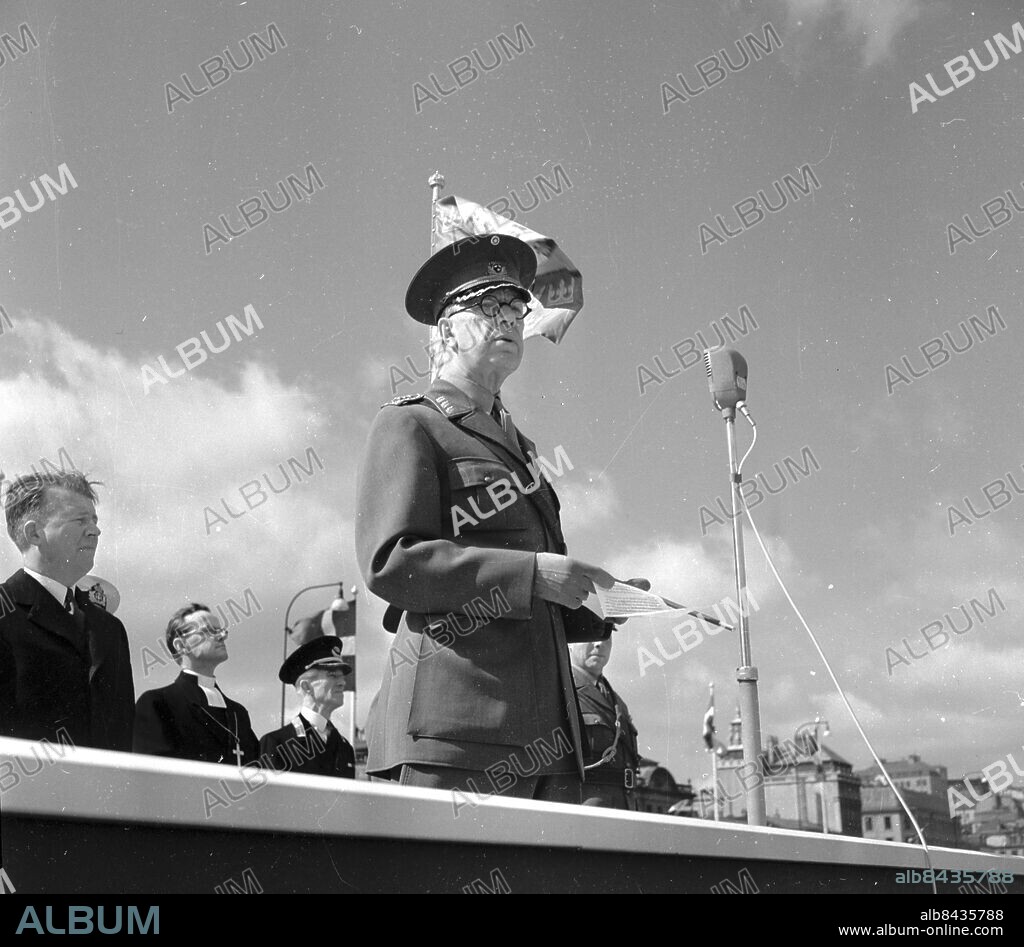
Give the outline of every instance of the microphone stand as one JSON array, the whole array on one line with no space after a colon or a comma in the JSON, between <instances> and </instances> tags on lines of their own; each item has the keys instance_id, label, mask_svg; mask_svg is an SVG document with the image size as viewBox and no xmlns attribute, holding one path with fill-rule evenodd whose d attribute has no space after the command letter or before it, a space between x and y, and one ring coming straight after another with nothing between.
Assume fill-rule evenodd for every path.
<instances>
[{"instance_id":1,"label":"microphone stand","mask_svg":"<svg viewBox=\"0 0 1024 947\"><path fill-rule=\"evenodd\" d=\"M764 777L760 770L761 752L761 731L757 685L758 671L752 663L749 634L749 619L743 544L741 477L738 467L734 428L736 415L735 407L722 407L721 412L726 423L732 506L734 565L739 613L740 651L740 666L736 669L742 725L741 731L744 765L751 765L757 777L754 787L747 789L747 821L749 825L766 825L766 811Z\"/></svg>"}]
</instances>

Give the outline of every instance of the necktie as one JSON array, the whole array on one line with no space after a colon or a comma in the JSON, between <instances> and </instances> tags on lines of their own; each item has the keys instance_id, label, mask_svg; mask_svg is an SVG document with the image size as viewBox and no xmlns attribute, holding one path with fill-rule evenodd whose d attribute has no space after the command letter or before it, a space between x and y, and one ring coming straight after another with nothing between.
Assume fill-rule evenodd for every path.
<instances>
[{"instance_id":1,"label":"necktie","mask_svg":"<svg viewBox=\"0 0 1024 947\"><path fill-rule=\"evenodd\" d=\"M85 617L83 612L75 600L72 591L69 589L66 595L65 602L65 609L72 618L77 629L80 633L84 633L85 629Z\"/></svg>"},{"instance_id":2,"label":"necktie","mask_svg":"<svg viewBox=\"0 0 1024 947\"><path fill-rule=\"evenodd\" d=\"M511 414L505 408L499 396L495 395L492 413L496 420L502 428L508 440L514 445L518 445L518 441L515 428L511 418Z\"/></svg>"}]
</instances>

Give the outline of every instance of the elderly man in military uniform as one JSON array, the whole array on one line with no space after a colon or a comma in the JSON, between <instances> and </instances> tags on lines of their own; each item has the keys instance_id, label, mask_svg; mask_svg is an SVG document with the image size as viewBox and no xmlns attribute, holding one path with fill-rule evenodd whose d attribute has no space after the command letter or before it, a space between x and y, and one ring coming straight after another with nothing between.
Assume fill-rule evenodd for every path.
<instances>
[{"instance_id":1,"label":"elderly man in military uniform","mask_svg":"<svg viewBox=\"0 0 1024 947\"><path fill-rule=\"evenodd\" d=\"M637 734L626 705L602 674L611 656L612 640L608 639L586 643L574 643L569 646L573 677L589 743L585 769L584 804L636 811L634 791L638 763Z\"/></svg>"},{"instance_id":2,"label":"elderly man in military uniform","mask_svg":"<svg viewBox=\"0 0 1024 947\"><path fill-rule=\"evenodd\" d=\"M406 309L417 322L438 327L441 348L436 378L424 395L397 398L379 411L370 432L358 482L356 557L369 589L389 603L383 626L396 636L367 724L368 773L408 785L580 803L583 760L580 717L565 642L607 637L611 628L581 605L590 593L614 583L609 572L566 555L555 492L538 470L535 445L517 430L499 395L503 384L519 366L523 356L523 327L537 264L533 249L516 238L496 234L464 239L435 253L414 277L406 297Z\"/></svg>"},{"instance_id":3,"label":"elderly man in military uniform","mask_svg":"<svg viewBox=\"0 0 1024 947\"><path fill-rule=\"evenodd\" d=\"M292 721L282 728L264 735L260 741L260 758L268 767L278 770L353 779L355 775L355 757L352 745L339 733L330 720L332 713L344 704L345 676L351 672L351 666L343 660L341 643L336 636L320 636L297 648L284 662L279 672L279 678L283 683L293 685L301 700L301 708Z\"/></svg>"}]
</instances>

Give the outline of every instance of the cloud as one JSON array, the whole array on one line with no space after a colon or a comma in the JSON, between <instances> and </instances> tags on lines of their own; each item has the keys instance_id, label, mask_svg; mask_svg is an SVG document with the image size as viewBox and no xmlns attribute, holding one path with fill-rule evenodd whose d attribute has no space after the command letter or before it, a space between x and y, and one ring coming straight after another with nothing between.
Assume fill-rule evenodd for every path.
<instances>
[{"instance_id":1,"label":"cloud","mask_svg":"<svg viewBox=\"0 0 1024 947\"><path fill-rule=\"evenodd\" d=\"M102 484L98 509L102 533L94 572L115 583L122 597L118 615L128 630L138 691L168 683L177 668L155 667L143 677L144 647L153 648L172 612L190 599L213 605L232 598L241 603L250 588L261 609L241 622L228 640L231 657L223 672L226 690L248 705L257 729L269 729L276 719L276 700L253 703L267 688L274 693L282 648L284 607L290 597L306 585L346 578L346 588L356 583L352 539L356 450L351 445L363 435L343 412L335 417L321 406L346 402L323 391L284 382L265 364L249 360L233 371L215 367L216 355L186 375L144 391L139 370L148 357L131 358L118 349L97 346L47 320L21 316L16 331L5 336L0 375L0 446L0 466L9 480L46 460L57 466L68 460ZM325 589L301 599L293 619L327 605L334 592ZM5 577L21 565L15 546L7 542L0 552L0 569Z\"/></svg>"},{"instance_id":2,"label":"cloud","mask_svg":"<svg viewBox=\"0 0 1024 947\"><path fill-rule=\"evenodd\" d=\"M920 0L783 0L788 19L786 43L797 49L797 58L803 60L810 51L811 44L822 37L827 21L837 18L841 20L845 41L854 47L860 47L863 68L869 68L891 56L895 43L901 32L918 18L924 8Z\"/></svg>"},{"instance_id":3,"label":"cloud","mask_svg":"<svg viewBox=\"0 0 1024 947\"><path fill-rule=\"evenodd\" d=\"M366 428L344 391L319 378L287 382L260 360L258 345L244 364L226 354L144 394L139 367L152 356L94 344L43 319L15 315L16 330L4 335L0 370L0 467L8 477L65 457L103 483L99 511L103 533L95 571L118 585L139 691L168 683L177 668L157 665L143 678L143 647L154 649L170 614L188 599L221 604L251 588L262 608L231 631L224 689L249 706L257 731L277 726L276 672L281 658L285 606L306 585L339 580L359 587L360 720L377 689L392 638L379 627L385 604L367 593L357 574L352 545L355 469ZM1009 513L949 538L940 509L917 506L863 523L844 543L863 563L860 586L824 591L826 580L799 560L787 539L765 537L777 566L848 692L857 695L869 733L888 757L918 750L941 762L984 765L1000 755L1024 708L1012 675L1022 659L1012 637L1024 591ZM647 576L657 592L706 610L735 593L730 535L724 528L694 542L638 533L613 479L578 466L555 481L573 554L600 564L619 577ZM697 648L641 675L637 649L657 636L675 654L671 616L633 620L618 631L609 676L634 713L644 751L666 762L677 776L703 771L700 726L710 679L718 682L720 732L726 732L736 699L737 639L729 633L708 634ZM765 732L783 736L820 710L830 717L834 749L861 766L868 757L831 691L830 681L747 533L747 577L759 607L752 619L753 658L760 669ZM995 586L1007 610L888 677L884 650L907 634L921 651L919 628L974 597L988 605L987 589ZM292 621L327 605L335 591L307 592L292 611ZM12 543L0 547L0 570L5 576L21 564ZM206 508L222 518L208 533Z\"/></svg>"},{"instance_id":4,"label":"cloud","mask_svg":"<svg viewBox=\"0 0 1024 947\"><path fill-rule=\"evenodd\" d=\"M712 605L727 596L736 597L731 536L722 531L701 541L681 541L654 537L648 542L626 546L616 552L609 561L608 567L616 576L624 578L640 576L651 579L653 591L662 593L669 598L695 607ZM748 590L760 607L779 598L782 594L764 562L760 549L748 533L746 552ZM784 540L769 536L764 538L770 553L786 584L802 580L792 551Z\"/></svg>"},{"instance_id":5,"label":"cloud","mask_svg":"<svg viewBox=\"0 0 1024 947\"><path fill-rule=\"evenodd\" d=\"M589 530L604 526L619 513L620 505L613 481L606 475L594 479L595 471L574 471L555 481L553 485L561 506L560 515L564 534L572 539ZM549 462L555 463L555 454L549 453Z\"/></svg>"}]
</instances>

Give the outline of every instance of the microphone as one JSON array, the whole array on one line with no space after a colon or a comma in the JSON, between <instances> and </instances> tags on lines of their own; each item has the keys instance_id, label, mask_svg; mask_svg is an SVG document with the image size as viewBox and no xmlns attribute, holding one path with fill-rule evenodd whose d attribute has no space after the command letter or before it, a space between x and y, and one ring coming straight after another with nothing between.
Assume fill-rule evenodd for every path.
<instances>
[{"instance_id":1,"label":"microphone","mask_svg":"<svg viewBox=\"0 0 1024 947\"><path fill-rule=\"evenodd\" d=\"M706 349L703 356L708 379L709 390L712 395L716 409L727 411L734 417L736 406L746 400L747 374L747 362L737 351L728 348Z\"/></svg>"}]
</instances>

